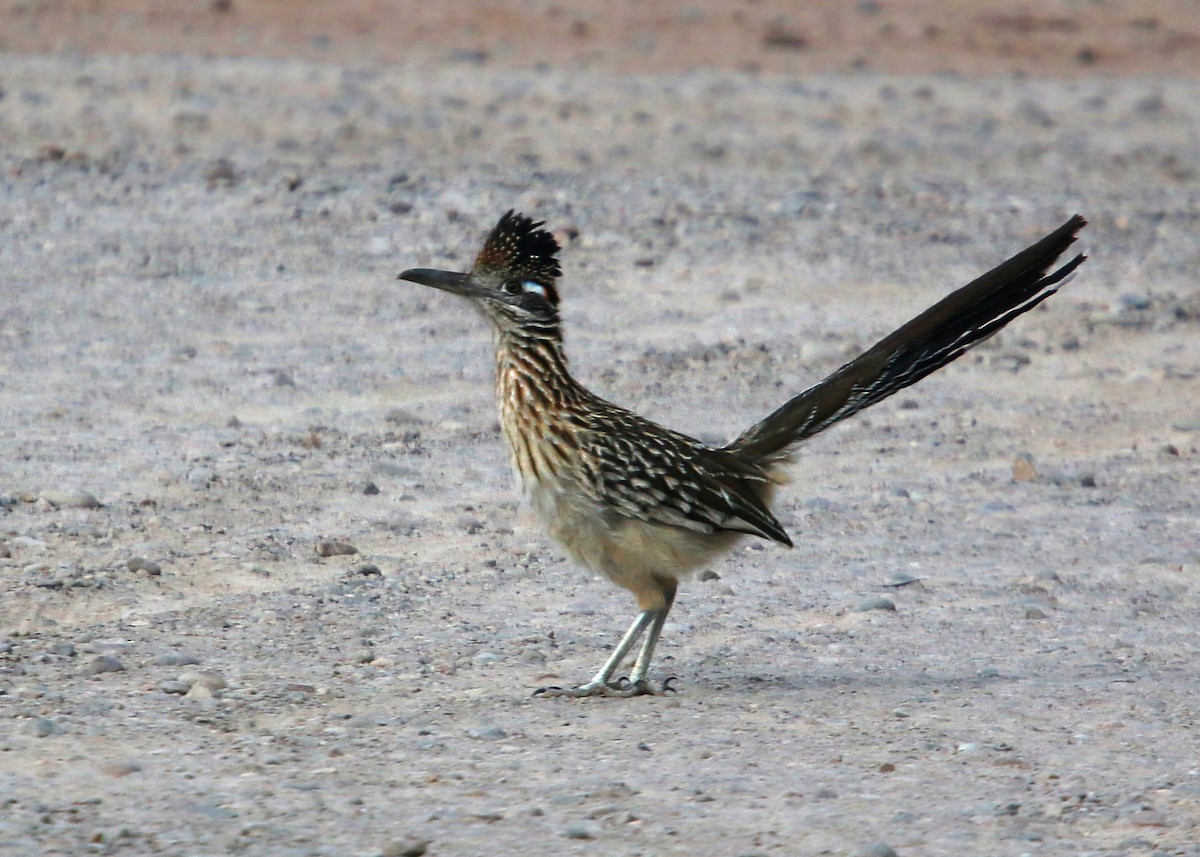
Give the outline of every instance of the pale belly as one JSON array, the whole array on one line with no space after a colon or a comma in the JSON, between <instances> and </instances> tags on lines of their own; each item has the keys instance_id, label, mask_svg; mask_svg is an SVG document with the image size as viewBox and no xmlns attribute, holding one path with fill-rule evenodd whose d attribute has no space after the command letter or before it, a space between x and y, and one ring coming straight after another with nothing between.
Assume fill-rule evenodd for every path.
<instances>
[{"instance_id":1,"label":"pale belly","mask_svg":"<svg viewBox=\"0 0 1200 857\"><path fill-rule=\"evenodd\" d=\"M676 581L686 578L734 545L743 534L725 531L710 535L624 516L585 496L581 492L543 484L525 487L530 505L552 535L578 563L633 593L642 609L654 609L663 606L663 577Z\"/></svg>"}]
</instances>

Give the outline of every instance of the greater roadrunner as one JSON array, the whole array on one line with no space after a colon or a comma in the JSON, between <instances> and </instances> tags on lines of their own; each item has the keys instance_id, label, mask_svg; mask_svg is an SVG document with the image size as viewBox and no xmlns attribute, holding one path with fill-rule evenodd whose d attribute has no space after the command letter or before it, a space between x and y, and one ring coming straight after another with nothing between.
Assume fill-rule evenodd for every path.
<instances>
[{"instance_id":1,"label":"greater roadrunner","mask_svg":"<svg viewBox=\"0 0 1200 857\"><path fill-rule=\"evenodd\" d=\"M594 678L577 688L542 688L539 694L629 696L654 692L645 676L679 582L748 535L793 544L769 507L781 471L798 443L932 373L1055 293L1059 284L1086 259L1082 253L1048 274L1087 221L1078 215L1041 240L934 305L722 447L711 447L602 399L579 384L568 371L558 307L559 245L543 224L509 210L491 230L469 273L410 268L398 278L464 296L493 324L496 349L496 388L501 426L515 471L531 504L556 539L579 562L633 593L641 611ZM629 678L617 678L619 666L644 634L644 638Z\"/></svg>"}]
</instances>

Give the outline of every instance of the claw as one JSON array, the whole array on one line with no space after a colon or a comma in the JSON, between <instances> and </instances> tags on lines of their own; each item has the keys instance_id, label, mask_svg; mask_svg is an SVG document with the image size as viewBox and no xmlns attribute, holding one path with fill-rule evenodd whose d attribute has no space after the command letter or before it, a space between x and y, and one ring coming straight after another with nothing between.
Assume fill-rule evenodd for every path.
<instances>
[{"instance_id":1,"label":"claw","mask_svg":"<svg viewBox=\"0 0 1200 857\"><path fill-rule=\"evenodd\" d=\"M661 691L662 694L675 694L679 691L671 684L679 680L675 675L665 678L662 684Z\"/></svg>"},{"instance_id":2,"label":"claw","mask_svg":"<svg viewBox=\"0 0 1200 857\"><path fill-rule=\"evenodd\" d=\"M670 686L670 682L676 680L672 677L665 682L661 690L656 690L645 678L633 682L625 676L616 681L608 682L593 681L575 688L566 688L555 686L539 688L533 692L533 696L540 698L553 698L557 697L580 698L598 696L620 698L627 698L646 695L656 696L677 691Z\"/></svg>"}]
</instances>

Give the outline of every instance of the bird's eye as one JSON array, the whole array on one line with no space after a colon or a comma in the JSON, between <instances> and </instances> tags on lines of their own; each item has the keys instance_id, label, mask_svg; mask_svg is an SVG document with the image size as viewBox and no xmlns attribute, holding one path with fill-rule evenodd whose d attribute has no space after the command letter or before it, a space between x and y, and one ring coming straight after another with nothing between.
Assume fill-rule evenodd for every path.
<instances>
[{"instance_id":1,"label":"bird's eye","mask_svg":"<svg viewBox=\"0 0 1200 857\"><path fill-rule=\"evenodd\" d=\"M521 294L524 290L523 284L516 280L508 280L502 284L501 289L505 294L513 296Z\"/></svg>"}]
</instances>

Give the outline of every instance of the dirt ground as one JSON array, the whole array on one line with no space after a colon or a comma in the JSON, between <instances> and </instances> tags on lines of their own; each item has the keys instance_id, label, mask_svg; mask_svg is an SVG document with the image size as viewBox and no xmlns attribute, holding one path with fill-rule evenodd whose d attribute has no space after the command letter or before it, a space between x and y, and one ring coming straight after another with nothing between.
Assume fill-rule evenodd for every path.
<instances>
[{"instance_id":1,"label":"dirt ground","mask_svg":"<svg viewBox=\"0 0 1200 857\"><path fill-rule=\"evenodd\" d=\"M1192 2L915 3L552 3L0 2L0 824L0 854L474 855L546 852L587 855L1200 855L1200 288L1200 15ZM706 440L723 441L941 296L1080 211L1089 260L1060 294L955 365L809 444L777 509L797 548L749 541L683 591L664 633L655 676L677 676L678 694L630 700L535 700L532 688L588 678L634 614L630 598L573 566L520 506L511 486L492 403L490 340L482 322L449 297L394 280L406 266L466 267L484 232L510 206L545 219L562 237L567 345L576 373L601 394Z\"/></svg>"}]
</instances>

